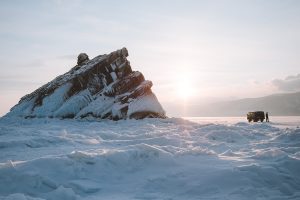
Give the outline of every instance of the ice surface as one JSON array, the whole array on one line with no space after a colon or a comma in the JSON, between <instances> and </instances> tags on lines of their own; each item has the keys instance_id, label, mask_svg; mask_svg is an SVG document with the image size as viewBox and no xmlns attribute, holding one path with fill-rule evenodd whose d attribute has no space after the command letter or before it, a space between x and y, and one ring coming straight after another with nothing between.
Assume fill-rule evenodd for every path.
<instances>
[{"instance_id":1,"label":"ice surface","mask_svg":"<svg viewBox=\"0 0 300 200\"><path fill-rule=\"evenodd\" d=\"M92 100L92 96L89 91L88 89L82 91L78 94L73 96L64 103L59 109L55 111L54 116L55 117L62 117L75 116L80 110L88 105Z\"/></svg>"},{"instance_id":2,"label":"ice surface","mask_svg":"<svg viewBox=\"0 0 300 200\"><path fill-rule=\"evenodd\" d=\"M5 118L0 119L0 199L32 200L45 199L178 199L300 199L300 139L299 118L273 118L272 123L244 123L245 119L230 118L208 119L203 118L191 119L195 122L177 118L109 121L100 121L76 120Z\"/></svg>"},{"instance_id":3,"label":"ice surface","mask_svg":"<svg viewBox=\"0 0 300 200\"><path fill-rule=\"evenodd\" d=\"M53 93L48 96L44 98L41 106L35 107L33 114L38 117L50 116L54 114L52 113L59 108L64 102L67 95L67 92L71 86L71 85L72 84L68 83L59 88L56 89Z\"/></svg>"}]
</instances>

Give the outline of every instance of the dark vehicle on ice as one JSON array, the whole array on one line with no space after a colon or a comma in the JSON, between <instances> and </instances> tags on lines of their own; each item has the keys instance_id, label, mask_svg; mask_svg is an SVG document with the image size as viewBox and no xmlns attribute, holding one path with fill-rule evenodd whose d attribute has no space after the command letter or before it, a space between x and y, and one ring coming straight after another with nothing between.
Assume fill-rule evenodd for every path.
<instances>
[{"instance_id":1,"label":"dark vehicle on ice","mask_svg":"<svg viewBox=\"0 0 300 200\"><path fill-rule=\"evenodd\" d=\"M265 113L262 111L257 111L253 112L248 112L247 117L248 122L252 122L250 121L256 122L260 121L263 122L265 118Z\"/></svg>"}]
</instances>

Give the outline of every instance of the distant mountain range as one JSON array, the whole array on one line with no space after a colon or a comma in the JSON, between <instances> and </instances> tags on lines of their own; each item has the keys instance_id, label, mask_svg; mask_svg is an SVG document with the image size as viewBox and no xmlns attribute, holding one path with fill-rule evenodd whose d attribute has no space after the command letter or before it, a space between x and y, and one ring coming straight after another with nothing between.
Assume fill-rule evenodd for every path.
<instances>
[{"instance_id":1,"label":"distant mountain range","mask_svg":"<svg viewBox=\"0 0 300 200\"><path fill-rule=\"evenodd\" d=\"M255 98L248 98L230 101L214 103L207 105L203 106L197 105L189 106L188 113L189 116L244 116L247 112L252 111L256 111L260 110L263 111L268 112L272 115L281 116L300 116L300 91L295 93L291 93L275 94L263 97Z\"/></svg>"}]
</instances>

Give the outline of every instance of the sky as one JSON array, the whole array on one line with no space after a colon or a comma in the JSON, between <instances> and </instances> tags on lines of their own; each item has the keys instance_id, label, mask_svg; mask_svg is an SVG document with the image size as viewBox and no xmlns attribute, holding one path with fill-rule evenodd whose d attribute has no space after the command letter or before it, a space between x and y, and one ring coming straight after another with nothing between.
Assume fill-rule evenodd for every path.
<instances>
[{"instance_id":1,"label":"sky","mask_svg":"<svg viewBox=\"0 0 300 200\"><path fill-rule=\"evenodd\" d=\"M141 71L147 79L153 81L153 90L169 115L176 115L176 109L177 105L204 104L208 102L230 100L248 97L258 97L278 93L300 91L300 1L294 0L267 0L263 1L253 0L209 0L205 1L197 0L129 0L125 1L61 0L48 1L44 0L29 1L1 0L0 8L0 116L8 112L11 107L17 103L22 96L31 92L76 65L77 55L82 52L87 53L90 58L125 47L129 50L129 59L133 70Z\"/></svg>"}]
</instances>

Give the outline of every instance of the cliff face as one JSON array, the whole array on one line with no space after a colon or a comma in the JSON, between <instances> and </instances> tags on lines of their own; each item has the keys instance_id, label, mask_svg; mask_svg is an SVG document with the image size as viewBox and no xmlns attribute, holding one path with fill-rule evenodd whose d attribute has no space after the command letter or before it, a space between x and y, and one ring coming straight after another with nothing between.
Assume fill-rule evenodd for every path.
<instances>
[{"instance_id":1,"label":"cliff face","mask_svg":"<svg viewBox=\"0 0 300 200\"><path fill-rule=\"evenodd\" d=\"M39 88L30 94L23 96L18 104L11 109L7 116L34 117L78 118L84 118L89 117L115 119L114 120L130 118L140 119L147 117L156 117L165 118L165 112L155 96L151 90L152 82L145 79L142 73L137 71L133 71L127 58L128 52L126 47L108 54L101 55L90 60L86 54L80 54L78 57L77 65L68 72L58 77Z\"/></svg>"}]
</instances>

